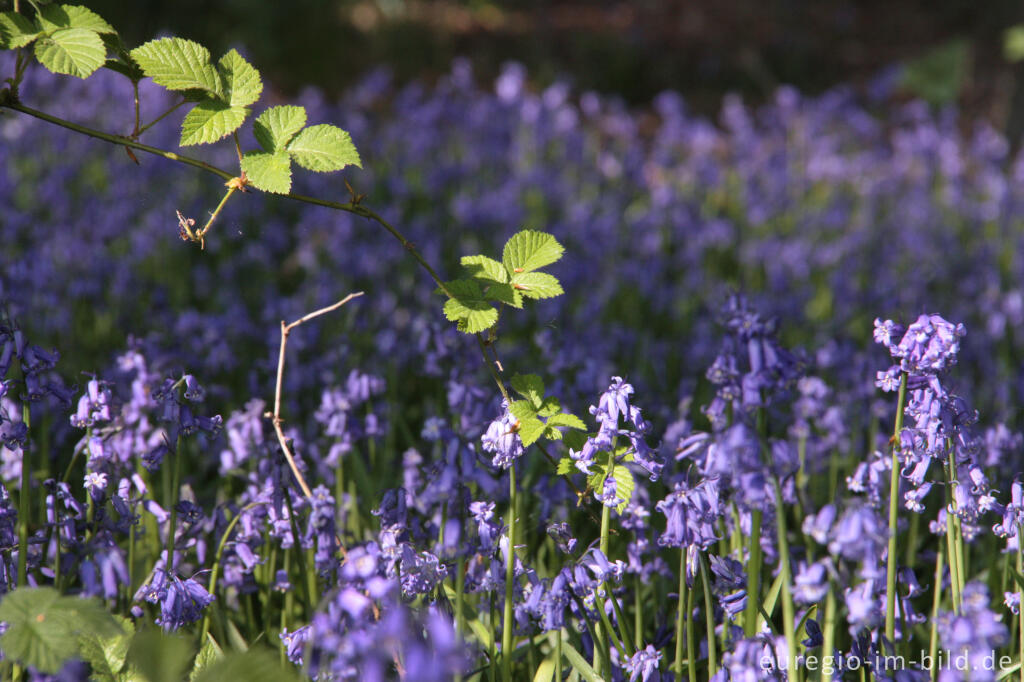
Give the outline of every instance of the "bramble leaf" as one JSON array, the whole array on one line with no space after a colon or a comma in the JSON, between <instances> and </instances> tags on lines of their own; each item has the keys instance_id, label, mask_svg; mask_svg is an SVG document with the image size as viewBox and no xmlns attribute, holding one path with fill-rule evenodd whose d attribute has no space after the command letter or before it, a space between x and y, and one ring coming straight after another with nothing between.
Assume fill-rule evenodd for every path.
<instances>
[{"instance_id":1,"label":"bramble leaf","mask_svg":"<svg viewBox=\"0 0 1024 682\"><path fill-rule=\"evenodd\" d=\"M577 471L575 464L571 458L567 457L559 459L556 466L556 473L559 475L568 475Z\"/></svg>"},{"instance_id":2,"label":"bramble leaf","mask_svg":"<svg viewBox=\"0 0 1024 682\"><path fill-rule=\"evenodd\" d=\"M282 151L295 135L306 125L306 110L300 106L285 105L271 107L260 114L254 121L253 133L259 144L268 152Z\"/></svg>"},{"instance_id":3,"label":"bramble leaf","mask_svg":"<svg viewBox=\"0 0 1024 682\"><path fill-rule=\"evenodd\" d=\"M541 378L535 374L528 374L526 375L516 374L510 379L510 384L513 389L529 401L536 410L541 407L544 396L544 384Z\"/></svg>"},{"instance_id":4,"label":"bramble leaf","mask_svg":"<svg viewBox=\"0 0 1024 682\"><path fill-rule=\"evenodd\" d=\"M262 191L281 194L287 194L291 187L291 164L290 159L286 153L249 152L244 155L241 162L241 167L251 184Z\"/></svg>"},{"instance_id":5,"label":"bramble leaf","mask_svg":"<svg viewBox=\"0 0 1024 682\"><path fill-rule=\"evenodd\" d=\"M461 265L467 268L470 272L471 276L477 279L488 280L498 283L507 283L509 280L509 275L502 263L488 257L481 255L475 255L471 256L464 256L461 260Z\"/></svg>"},{"instance_id":6,"label":"bramble leaf","mask_svg":"<svg viewBox=\"0 0 1024 682\"><path fill-rule=\"evenodd\" d=\"M133 59L137 62L144 73L158 84L170 90L180 91L201 90L223 99L223 85L219 74L210 60L209 51L199 43L179 38L161 38L146 43L130 52Z\"/></svg>"},{"instance_id":7,"label":"bramble leaf","mask_svg":"<svg viewBox=\"0 0 1024 682\"><path fill-rule=\"evenodd\" d=\"M218 69L223 81L226 101L233 107L245 107L253 104L258 100L263 90L263 86L259 72L233 48L218 61Z\"/></svg>"},{"instance_id":8,"label":"bramble leaf","mask_svg":"<svg viewBox=\"0 0 1024 682\"><path fill-rule=\"evenodd\" d=\"M558 261L565 250L552 235L543 232L528 230L524 230L514 235L505 245L503 251L503 263L508 272L514 275L532 271Z\"/></svg>"},{"instance_id":9,"label":"bramble leaf","mask_svg":"<svg viewBox=\"0 0 1024 682\"><path fill-rule=\"evenodd\" d=\"M216 100L208 99L201 102L188 113L183 120L180 146L187 146L213 143L232 133L242 125L249 111L246 107L232 106Z\"/></svg>"},{"instance_id":10,"label":"bramble leaf","mask_svg":"<svg viewBox=\"0 0 1024 682\"><path fill-rule=\"evenodd\" d=\"M563 442L570 449L578 452L583 448L588 438L586 433L583 431L578 431L574 430L563 434Z\"/></svg>"},{"instance_id":11,"label":"bramble leaf","mask_svg":"<svg viewBox=\"0 0 1024 682\"><path fill-rule=\"evenodd\" d=\"M549 298L563 294L564 292L557 278L547 273L541 272L525 272L512 275L512 287L524 296L535 299L542 299Z\"/></svg>"},{"instance_id":12,"label":"bramble leaf","mask_svg":"<svg viewBox=\"0 0 1024 682\"><path fill-rule=\"evenodd\" d=\"M630 501L632 497L635 486L635 480L633 475L628 467L621 465L616 465L612 473L617 485L616 494L623 502L618 505L616 509L619 513L622 513Z\"/></svg>"},{"instance_id":13,"label":"bramble leaf","mask_svg":"<svg viewBox=\"0 0 1024 682\"><path fill-rule=\"evenodd\" d=\"M218 682L222 680L244 680L248 682L298 682L298 677L293 666L282 668L277 659L269 650L253 648L245 652L233 652L216 661L195 678L196 682Z\"/></svg>"},{"instance_id":14,"label":"bramble leaf","mask_svg":"<svg viewBox=\"0 0 1024 682\"><path fill-rule=\"evenodd\" d=\"M520 421L532 419L536 419L537 413L536 409L529 400L515 400L509 407L509 412Z\"/></svg>"},{"instance_id":15,"label":"bramble leaf","mask_svg":"<svg viewBox=\"0 0 1024 682\"><path fill-rule=\"evenodd\" d=\"M0 647L6 657L27 666L32 666L44 673L56 673L66 661L78 656L78 639L80 634L88 632L103 636L114 636L121 631L120 626L98 601L62 595L52 588L21 588L7 594L0 604L0 621L7 621L8 629L0 639Z\"/></svg>"},{"instance_id":16,"label":"bramble leaf","mask_svg":"<svg viewBox=\"0 0 1024 682\"><path fill-rule=\"evenodd\" d=\"M9 11L0 13L0 47L7 49L14 49L26 46L41 35L42 31L28 19L21 14Z\"/></svg>"},{"instance_id":17,"label":"bramble leaf","mask_svg":"<svg viewBox=\"0 0 1024 682\"><path fill-rule=\"evenodd\" d=\"M90 631L79 636L79 654L83 660L90 664L92 672L92 679L104 682L121 682L130 643L135 631L134 625L130 619L115 615L115 619L121 627L123 632L111 635L101 635Z\"/></svg>"},{"instance_id":18,"label":"bramble leaf","mask_svg":"<svg viewBox=\"0 0 1024 682\"><path fill-rule=\"evenodd\" d=\"M209 668L218 661L224 658L224 654L221 648L211 634L207 633L207 638L196 657L193 668L189 676L189 681L194 682Z\"/></svg>"},{"instance_id":19,"label":"bramble leaf","mask_svg":"<svg viewBox=\"0 0 1024 682\"><path fill-rule=\"evenodd\" d=\"M84 79L89 76L104 64L106 57L106 49L98 34L91 30L79 28L58 29L50 35L40 38L35 45L35 55L39 62L53 73L69 75Z\"/></svg>"},{"instance_id":20,"label":"bramble leaf","mask_svg":"<svg viewBox=\"0 0 1024 682\"><path fill-rule=\"evenodd\" d=\"M498 318L498 311L484 299L478 283L472 280L456 280L445 284L453 296L445 303L444 312L447 319L458 322L457 329L465 333L475 333L483 331L494 325Z\"/></svg>"},{"instance_id":21,"label":"bramble leaf","mask_svg":"<svg viewBox=\"0 0 1024 682\"><path fill-rule=\"evenodd\" d=\"M559 413L551 416L547 421L548 427L562 426L583 431L586 430L586 424L578 417L570 413Z\"/></svg>"},{"instance_id":22,"label":"bramble leaf","mask_svg":"<svg viewBox=\"0 0 1024 682\"><path fill-rule=\"evenodd\" d=\"M510 284L502 283L493 283L487 286L486 294L487 298L506 304L518 309L522 309L523 298L521 293L513 288ZM489 280L480 280L484 282Z\"/></svg>"},{"instance_id":23,"label":"bramble leaf","mask_svg":"<svg viewBox=\"0 0 1024 682\"><path fill-rule=\"evenodd\" d=\"M537 441L543 434L545 430L545 424L535 417L530 419L521 419L518 434L519 435L524 447L528 447Z\"/></svg>"},{"instance_id":24,"label":"bramble leaf","mask_svg":"<svg viewBox=\"0 0 1024 682\"><path fill-rule=\"evenodd\" d=\"M77 28L89 30L99 34L117 34L116 30L112 26L93 11L83 6L49 4L41 7L36 19L44 32L50 33L59 29L72 28Z\"/></svg>"},{"instance_id":25,"label":"bramble leaf","mask_svg":"<svg viewBox=\"0 0 1024 682\"><path fill-rule=\"evenodd\" d=\"M348 133L332 125L326 124L319 124L302 129L286 146L293 159L302 167L317 172L327 172L340 170L349 165L361 166L360 157Z\"/></svg>"}]
</instances>

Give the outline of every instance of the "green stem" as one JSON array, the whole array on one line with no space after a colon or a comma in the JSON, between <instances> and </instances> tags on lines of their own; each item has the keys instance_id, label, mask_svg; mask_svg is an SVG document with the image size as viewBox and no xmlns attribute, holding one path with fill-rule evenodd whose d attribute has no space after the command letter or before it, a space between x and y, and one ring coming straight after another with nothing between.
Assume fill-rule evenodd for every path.
<instances>
[{"instance_id":1,"label":"green stem","mask_svg":"<svg viewBox=\"0 0 1024 682\"><path fill-rule=\"evenodd\" d=\"M30 454L30 442L27 437L22 447L21 484L19 492L18 528L19 538L19 549L17 573L19 587L25 587L27 583L27 562L29 527L29 499L31 487L31 470L32 466ZM22 418L27 428L30 428L30 406L26 399L22 406Z\"/></svg>"},{"instance_id":2,"label":"green stem","mask_svg":"<svg viewBox=\"0 0 1024 682\"><path fill-rule=\"evenodd\" d=\"M676 645L673 669L676 679L682 679L682 664L685 638L684 633L686 618L687 586L685 578L686 570L686 558L687 550L684 545L680 550L679 574L678 583L678 597L676 627Z\"/></svg>"},{"instance_id":3,"label":"green stem","mask_svg":"<svg viewBox=\"0 0 1024 682\"><path fill-rule=\"evenodd\" d=\"M606 581L605 586L605 590L612 605L619 628L619 636L628 656L632 657L635 654L638 647L634 646L634 639L627 620L622 611L617 599Z\"/></svg>"},{"instance_id":4,"label":"green stem","mask_svg":"<svg viewBox=\"0 0 1024 682\"><path fill-rule=\"evenodd\" d=\"M170 496L167 500L170 515L166 545L167 558L165 568L169 573L173 571L174 565L174 552L177 516L176 503L180 488L180 460L182 456L183 437L179 434L173 455L174 461L172 469L172 481L170 491Z\"/></svg>"},{"instance_id":5,"label":"green stem","mask_svg":"<svg viewBox=\"0 0 1024 682\"><path fill-rule=\"evenodd\" d=\"M183 105L187 103L187 100L182 100L168 109L151 122L143 126L139 127L135 133L136 138L171 114ZM138 113L136 109L136 117L138 122Z\"/></svg>"},{"instance_id":6,"label":"green stem","mask_svg":"<svg viewBox=\"0 0 1024 682\"><path fill-rule=\"evenodd\" d=\"M797 667L797 655L795 624L795 612L791 589L791 576L788 545L787 528L780 483L774 479L776 514L777 542L779 554L779 566L782 580L781 585L783 620L783 627L787 645L787 654L789 659L786 666L791 679L798 680L802 677Z\"/></svg>"},{"instance_id":7,"label":"green stem","mask_svg":"<svg viewBox=\"0 0 1024 682\"><path fill-rule=\"evenodd\" d=\"M694 590L688 589L686 603L686 636L687 666L689 682L696 682L696 663L697 663L693 614ZM685 577L685 569L683 573Z\"/></svg>"},{"instance_id":8,"label":"green stem","mask_svg":"<svg viewBox=\"0 0 1024 682\"><path fill-rule=\"evenodd\" d=\"M634 574L633 584L634 610L634 641L635 649L638 650L643 646L643 612L642 608L643 604L641 589L640 572Z\"/></svg>"},{"instance_id":9,"label":"green stem","mask_svg":"<svg viewBox=\"0 0 1024 682\"><path fill-rule=\"evenodd\" d=\"M252 503L240 509L238 513L231 519L222 535L214 558L207 590L213 596L215 596L216 585L219 577L220 567L224 552L229 538L237 523L245 512L263 503ZM202 625L199 641L201 647L205 639L209 628L210 610L207 609ZM286 558L286 568L287 566L287 556Z\"/></svg>"},{"instance_id":10,"label":"green stem","mask_svg":"<svg viewBox=\"0 0 1024 682\"><path fill-rule=\"evenodd\" d=\"M938 637L937 626L942 597L942 583L944 567L944 556L943 549L940 544L937 553L934 578L934 589L930 628L929 651L930 660L935 663L938 651ZM937 679L937 666L932 665L931 680Z\"/></svg>"},{"instance_id":11,"label":"green stem","mask_svg":"<svg viewBox=\"0 0 1024 682\"><path fill-rule=\"evenodd\" d=\"M229 187L228 191L225 194L203 228L197 233L200 243L214 222L230 198L237 189L234 187Z\"/></svg>"},{"instance_id":12,"label":"green stem","mask_svg":"<svg viewBox=\"0 0 1024 682\"><path fill-rule=\"evenodd\" d=\"M512 678L512 657L514 618L513 614L514 582L516 519L515 511L516 507L517 494L515 462L509 466L509 492L510 496L508 522L508 549L506 559L505 601L504 605L501 655L503 679L510 682Z\"/></svg>"},{"instance_id":13,"label":"green stem","mask_svg":"<svg viewBox=\"0 0 1024 682\"><path fill-rule=\"evenodd\" d=\"M900 435L902 431L907 388L908 374L902 371L900 381L891 454L891 466L889 512L889 536L887 558L886 604L885 637L895 646L896 579L897 557L897 528L899 501L899 488L900 466L898 457Z\"/></svg>"},{"instance_id":14,"label":"green stem","mask_svg":"<svg viewBox=\"0 0 1024 682\"><path fill-rule=\"evenodd\" d=\"M747 601L744 618L744 632L746 637L754 637L757 633L757 622L760 605L760 587L759 582L762 559L762 550L760 542L760 535L763 513L760 509L756 509L751 512L751 529L748 546L749 559L747 569Z\"/></svg>"},{"instance_id":15,"label":"green stem","mask_svg":"<svg viewBox=\"0 0 1024 682\"><path fill-rule=\"evenodd\" d=\"M699 557L699 566L704 597L707 635L708 658L709 664L708 676L712 678L717 674L717 659L715 627L713 597L710 583L708 562L705 552L700 552Z\"/></svg>"},{"instance_id":16,"label":"green stem","mask_svg":"<svg viewBox=\"0 0 1024 682\"><path fill-rule=\"evenodd\" d=\"M832 656L835 649L836 611L836 602L834 588L830 578L826 599L823 629L823 641L822 656ZM822 666L822 682L831 682L832 676L832 666Z\"/></svg>"}]
</instances>

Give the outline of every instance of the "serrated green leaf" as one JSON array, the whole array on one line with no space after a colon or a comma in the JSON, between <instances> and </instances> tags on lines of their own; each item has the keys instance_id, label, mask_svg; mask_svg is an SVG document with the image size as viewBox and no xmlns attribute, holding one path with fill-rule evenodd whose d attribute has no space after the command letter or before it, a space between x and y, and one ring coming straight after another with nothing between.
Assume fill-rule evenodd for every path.
<instances>
[{"instance_id":1,"label":"serrated green leaf","mask_svg":"<svg viewBox=\"0 0 1024 682\"><path fill-rule=\"evenodd\" d=\"M35 44L35 55L39 62L53 73L69 75L84 79L101 67L106 60L106 49L98 34L90 30L78 28L58 29L49 36L41 37Z\"/></svg>"},{"instance_id":2,"label":"serrated green leaf","mask_svg":"<svg viewBox=\"0 0 1024 682\"><path fill-rule=\"evenodd\" d=\"M579 430L585 430L587 425L578 417L569 413L560 413L552 416L547 420L547 424L551 426L566 427Z\"/></svg>"},{"instance_id":3,"label":"serrated green leaf","mask_svg":"<svg viewBox=\"0 0 1024 682\"><path fill-rule=\"evenodd\" d=\"M305 126L307 118L305 109L300 106L285 105L271 107L260 114L254 121L253 133L259 143L267 152L276 152L284 149L294 136Z\"/></svg>"},{"instance_id":4,"label":"serrated green leaf","mask_svg":"<svg viewBox=\"0 0 1024 682\"><path fill-rule=\"evenodd\" d=\"M50 33L59 29L70 28L79 28L89 30L99 34L116 34L115 29L97 14L84 6L50 4L41 7L37 19L43 31Z\"/></svg>"},{"instance_id":5,"label":"serrated green leaf","mask_svg":"<svg viewBox=\"0 0 1024 682\"><path fill-rule=\"evenodd\" d=\"M194 682L211 666L216 662L224 657L223 651L214 639L212 635L207 632L207 639L198 653L192 670L189 676L189 681Z\"/></svg>"},{"instance_id":6,"label":"serrated green leaf","mask_svg":"<svg viewBox=\"0 0 1024 682\"><path fill-rule=\"evenodd\" d=\"M219 73L211 62L209 51L199 43L179 38L161 38L146 43L130 52L132 58L137 62L144 73L158 84L170 90L181 91L200 90L223 98L223 87Z\"/></svg>"},{"instance_id":7,"label":"serrated green leaf","mask_svg":"<svg viewBox=\"0 0 1024 682\"><path fill-rule=\"evenodd\" d=\"M249 152L244 155L241 162L241 168L251 184L262 191L281 194L287 194L291 187L291 164L289 156L283 152L274 153L258 152Z\"/></svg>"},{"instance_id":8,"label":"serrated green leaf","mask_svg":"<svg viewBox=\"0 0 1024 682\"><path fill-rule=\"evenodd\" d=\"M563 435L563 441L566 446L571 449L578 452L583 448L588 438L587 434L583 431L569 431Z\"/></svg>"},{"instance_id":9,"label":"serrated green leaf","mask_svg":"<svg viewBox=\"0 0 1024 682\"><path fill-rule=\"evenodd\" d=\"M530 401L534 408L540 409L544 396L545 387L542 378L535 374L516 374L510 379L510 384L514 391Z\"/></svg>"},{"instance_id":10,"label":"serrated green leaf","mask_svg":"<svg viewBox=\"0 0 1024 682\"><path fill-rule=\"evenodd\" d=\"M520 421L532 419L536 419L537 413L536 409L529 400L515 400L509 407L509 412Z\"/></svg>"},{"instance_id":11,"label":"serrated green leaf","mask_svg":"<svg viewBox=\"0 0 1024 682\"><path fill-rule=\"evenodd\" d=\"M519 419L519 427L518 434L522 442L524 447L530 446L543 436L545 429L545 424L536 418Z\"/></svg>"},{"instance_id":12,"label":"serrated green leaf","mask_svg":"<svg viewBox=\"0 0 1024 682\"><path fill-rule=\"evenodd\" d=\"M28 45L42 33L29 19L18 13L8 11L0 13L0 47L7 49L14 49Z\"/></svg>"},{"instance_id":13,"label":"serrated green leaf","mask_svg":"<svg viewBox=\"0 0 1024 682\"><path fill-rule=\"evenodd\" d=\"M114 59L107 59L104 63L103 67L121 74L136 82L142 79L144 75L138 67L120 60Z\"/></svg>"},{"instance_id":14,"label":"serrated green leaf","mask_svg":"<svg viewBox=\"0 0 1024 682\"><path fill-rule=\"evenodd\" d=\"M253 104L258 100L263 90L263 86L259 72L233 48L218 61L218 69L224 85L225 99L233 107L245 107Z\"/></svg>"},{"instance_id":15,"label":"serrated green leaf","mask_svg":"<svg viewBox=\"0 0 1024 682\"><path fill-rule=\"evenodd\" d=\"M461 257L461 265L469 270L471 276L477 279L484 279L499 283L507 283L509 280L509 275L502 263L488 257L481 255L473 255Z\"/></svg>"},{"instance_id":16,"label":"serrated green leaf","mask_svg":"<svg viewBox=\"0 0 1024 682\"><path fill-rule=\"evenodd\" d=\"M487 286L486 295L488 299L507 304L521 310L523 298L521 293L512 288L511 284L501 283L492 283Z\"/></svg>"},{"instance_id":17,"label":"serrated green leaf","mask_svg":"<svg viewBox=\"0 0 1024 682\"><path fill-rule=\"evenodd\" d=\"M232 106L223 102L211 99L206 99L193 108L183 119L180 146L187 146L213 143L236 131L242 124L248 114L248 108Z\"/></svg>"},{"instance_id":18,"label":"serrated green leaf","mask_svg":"<svg viewBox=\"0 0 1024 682\"><path fill-rule=\"evenodd\" d=\"M560 283L554 276L543 272L524 272L515 274L512 278L512 286L524 296L535 299L544 299L560 295L564 293Z\"/></svg>"},{"instance_id":19,"label":"serrated green leaf","mask_svg":"<svg viewBox=\"0 0 1024 682\"><path fill-rule=\"evenodd\" d=\"M448 320L457 321L458 330L468 334L477 333L485 330L496 324L498 317L498 311L484 299L479 285L474 280L456 280L445 284L452 295L444 306L444 312Z\"/></svg>"},{"instance_id":20,"label":"serrated green leaf","mask_svg":"<svg viewBox=\"0 0 1024 682\"><path fill-rule=\"evenodd\" d=\"M568 475L577 471L574 461L568 457L564 457L559 459L556 466L556 473L559 475Z\"/></svg>"},{"instance_id":21,"label":"serrated green leaf","mask_svg":"<svg viewBox=\"0 0 1024 682\"><path fill-rule=\"evenodd\" d=\"M92 672L91 679L101 682L119 682L122 678L121 673L125 666L128 651L135 629L133 622L125 617L114 615L115 619L124 632L118 634L105 636L90 632L79 635L79 656L90 665Z\"/></svg>"},{"instance_id":22,"label":"serrated green leaf","mask_svg":"<svg viewBox=\"0 0 1024 682\"><path fill-rule=\"evenodd\" d=\"M276 657L267 649L252 648L246 652L229 654L212 665L196 678L196 682L220 682L226 680L243 680L247 682L297 682L299 678L292 666L282 668Z\"/></svg>"},{"instance_id":23,"label":"serrated green leaf","mask_svg":"<svg viewBox=\"0 0 1024 682\"><path fill-rule=\"evenodd\" d=\"M79 634L89 632L112 636L120 631L118 624L108 612L95 600L64 596L51 588L23 588L7 594L0 604L0 621L8 622L8 629L0 639L0 646L6 657L36 668L45 673L56 673L66 661L78 656Z\"/></svg>"},{"instance_id":24,"label":"serrated green leaf","mask_svg":"<svg viewBox=\"0 0 1024 682\"><path fill-rule=\"evenodd\" d=\"M561 410L561 406L560 402L557 398L549 397L544 398L538 409L538 415L542 417L550 417L560 412Z\"/></svg>"},{"instance_id":25,"label":"serrated green leaf","mask_svg":"<svg viewBox=\"0 0 1024 682\"><path fill-rule=\"evenodd\" d=\"M288 144L287 148L293 159L302 167L315 172L327 172L340 170L349 165L361 166L360 157L348 133L335 126L327 124L319 124L302 129Z\"/></svg>"},{"instance_id":26,"label":"serrated green leaf","mask_svg":"<svg viewBox=\"0 0 1024 682\"><path fill-rule=\"evenodd\" d=\"M185 677L187 666L192 657L193 649L188 641L178 636L165 634L158 630L150 629L139 632L133 639L129 649L127 660L150 682L181 682Z\"/></svg>"},{"instance_id":27,"label":"serrated green leaf","mask_svg":"<svg viewBox=\"0 0 1024 682\"><path fill-rule=\"evenodd\" d=\"M532 271L558 261L565 250L552 235L540 231L524 230L514 235L505 245L503 251L503 265L512 276Z\"/></svg>"},{"instance_id":28,"label":"serrated green leaf","mask_svg":"<svg viewBox=\"0 0 1024 682\"><path fill-rule=\"evenodd\" d=\"M632 497L635 487L635 479L628 467L621 465L616 465L612 473L616 481L616 494L619 499L624 501L617 506L617 511L621 514L628 504Z\"/></svg>"}]
</instances>

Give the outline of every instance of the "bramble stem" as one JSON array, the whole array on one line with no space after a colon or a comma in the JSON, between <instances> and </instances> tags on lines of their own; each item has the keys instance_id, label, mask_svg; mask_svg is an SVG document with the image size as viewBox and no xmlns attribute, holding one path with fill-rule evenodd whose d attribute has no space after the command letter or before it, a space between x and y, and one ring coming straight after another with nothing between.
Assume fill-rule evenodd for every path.
<instances>
[{"instance_id":1,"label":"bramble stem","mask_svg":"<svg viewBox=\"0 0 1024 682\"><path fill-rule=\"evenodd\" d=\"M890 496L889 503L889 534L887 558L885 637L895 646L896 578L897 548L897 530L899 499L899 485L900 469L898 456L899 452L899 440L902 431L907 388L908 374L902 371L899 388L891 453Z\"/></svg>"},{"instance_id":2,"label":"bramble stem","mask_svg":"<svg viewBox=\"0 0 1024 682\"><path fill-rule=\"evenodd\" d=\"M182 100L171 107L148 124L137 128L133 136L136 138L171 114L182 106L187 103L187 100ZM136 111L136 122L138 125L138 114Z\"/></svg>"}]
</instances>

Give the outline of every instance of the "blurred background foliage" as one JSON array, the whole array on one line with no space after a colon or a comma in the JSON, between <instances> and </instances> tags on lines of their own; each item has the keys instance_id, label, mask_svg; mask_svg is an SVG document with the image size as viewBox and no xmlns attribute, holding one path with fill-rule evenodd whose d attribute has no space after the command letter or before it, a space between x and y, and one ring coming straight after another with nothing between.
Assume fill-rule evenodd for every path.
<instances>
[{"instance_id":1,"label":"blurred background foliage","mask_svg":"<svg viewBox=\"0 0 1024 682\"><path fill-rule=\"evenodd\" d=\"M905 67L898 75L908 96L921 96L935 103L957 102L966 112L985 116L1015 137L1024 127L1024 64L1020 63L1021 37L1007 32L1024 21L1024 3L1014 0L883 1L705 0L605 0L568 2L543 0L293 0L90 0L87 4L111 21L130 42L139 43L163 31L191 37L218 51L240 45L284 96L309 83L336 95L374 66L389 65L400 82L445 74L456 56L470 56L478 78L488 82L508 59L522 62L540 87L558 78L568 78L578 89L617 94L632 104L645 104L662 89L680 90L694 110L716 114L722 94L735 90L754 103L770 95L779 84L791 84L810 95L843 82L864 86L893 64Z\"/></svg>"}]
</instances>

